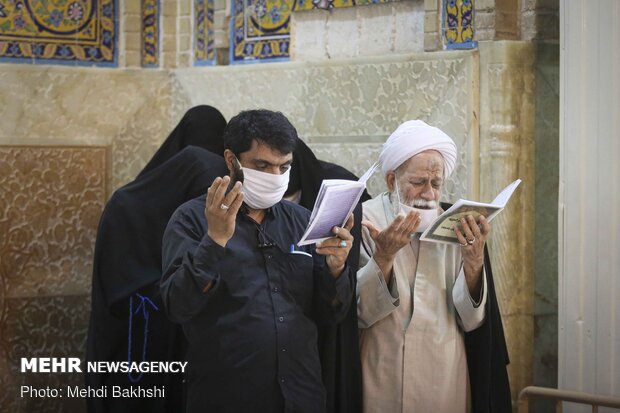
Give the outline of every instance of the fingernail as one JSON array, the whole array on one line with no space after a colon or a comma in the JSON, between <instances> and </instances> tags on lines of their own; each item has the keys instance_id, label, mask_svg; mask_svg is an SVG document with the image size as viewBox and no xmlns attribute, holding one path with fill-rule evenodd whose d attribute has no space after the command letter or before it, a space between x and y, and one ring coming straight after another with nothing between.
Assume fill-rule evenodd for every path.
<instances>
[{"instance_id":1,"label":"fingernail","mask_svg":"<svg viewBox=\"0 0 620 413\"><path fill-rule=\"evenodd\" d=\"M322 242L318 242L317 244L316 242L316 247L319 248L322 246Z\"/></svg>"},{"instance_id":2,"label":"fingernail","mask_svg":"<svg viewBox=\"0 0 620 413\"><path fill-rule=\"evenodd\" d=\"M338 228L337 226L333 228L333 232L336 234L338 234L339 230L339 226Z\"/></svg>"}]
</instances>

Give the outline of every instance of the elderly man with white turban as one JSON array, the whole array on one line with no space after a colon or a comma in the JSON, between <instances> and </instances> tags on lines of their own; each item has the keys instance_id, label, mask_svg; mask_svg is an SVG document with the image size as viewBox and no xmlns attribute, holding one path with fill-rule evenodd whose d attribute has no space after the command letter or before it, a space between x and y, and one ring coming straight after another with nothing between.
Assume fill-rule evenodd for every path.
<instances>
[{"instance_id":1,"label":"elderly man with white turban","mask_svg":"<svg viewBox=\"0 0 620 413\"><path fill-rule=\"evenodd\" d=\"M506 372L507 354L488 261L485 257L485 243L491 231L490 223L482 216L478 224L470 215L454 228L460 245L419 241L419 235L441 211L439 202L444 182L456 168L457 148L452 139L442 131L419 120L404 122L387 140L380 155L381 166L389 191L363 204L363 234L357 292L363 379L364 412L419 412L423 413L510 412L510 394Z\"/></svg>"}]
</instances>

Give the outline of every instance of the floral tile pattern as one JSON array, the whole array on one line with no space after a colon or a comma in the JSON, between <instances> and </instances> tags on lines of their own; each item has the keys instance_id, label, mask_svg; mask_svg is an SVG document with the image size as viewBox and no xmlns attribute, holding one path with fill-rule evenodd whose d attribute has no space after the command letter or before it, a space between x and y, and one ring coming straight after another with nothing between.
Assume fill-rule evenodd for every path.
<instances>
[{"instance_id":1,"label":"floral tile pattern","mask_svg":"<svg viewBox=\"0 0 620 413\"><path fill-rule=\"evenodd\" d=\"M469 49L477 47L477 42L474 41L474 0L444 0L442 24L443 32L443 41L446 49Z\"/></svg>"},{"instance_id":2,"label":"floral tile pattern","mask_svg":"<svg viewBox=\"0 0 620 413\"><path fill-rule=\"evenodd\" d=\"M117 65L117 0L58 0L54 1L38 0L0 0L0 59L4 61L28 63L49 63L112 66Z\"/></svg>"},{"instance_id":3,"label":"floral tile pattern","mask_svg":"<svg viewBox=\"0 0 620 413\"><path fill-rule=\"evenodd\" d=\"M297 6L296 10L309 10L315 8L325 9L340 8L356 6L362 5L366 5L386 3L399 0L297 0Z\"/></svg>"},{"instance_id":4,"label":"floral tile pattern","mask_svg":"<svg viewBox=\"0 0 620 413\"><path fill-rule=\"evenodd\" d=\"M231 22L231 32L230 64L261 60L280 60L289 56L290 24L290 16L296 5L296 0L234 0Z\"/></svg>"},{"instance_id":5,"label":"floral tile pattern","mask_svg":"<svg viewBox=\"0 0 620 413\"><path fill-rule=\"evenodd\" d=\"M195 20L194 29L194 64L198 66L210 65L215 64L216 60L214 44L214 33L213 29L214 17L214 0L194 0L194 16Z\"/></svg>"},{"instance_id":6,"label":"floral tile pattern","mask_svg":"<svg viewBox=\"0 0 620 413\"><path fill-rule=\"evenodd\" d=\"M159 67L159 22L160 0L142 0L142 6L141 10L142 16L142 47L141 54L143 67Z\"/></svg>"}]
</instances>

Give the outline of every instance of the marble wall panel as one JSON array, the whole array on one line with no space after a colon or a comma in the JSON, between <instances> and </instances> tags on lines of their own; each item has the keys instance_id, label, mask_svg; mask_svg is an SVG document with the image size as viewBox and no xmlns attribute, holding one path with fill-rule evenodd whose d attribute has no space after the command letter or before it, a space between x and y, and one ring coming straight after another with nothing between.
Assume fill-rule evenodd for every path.
<instances>
[{"instance_id":1,"label":"marble wall panel","mask_svg":"<svg viewBox=\"0 0 620 413\"><path fill-rule=\"evenodd\" d=\"M0 146L0 387L0 411L31 412L84 411L84 399L20 397L20 386L61 388L67 385L79 385L83 383L82 374L24 374L19 371L21 357L83 357L88 323L93 252L97 226L106 198L106 149L101 147Z\"/></svg>"},{"instance_id":2,"label":"marble wall panel","mask_svg":"<svg viewBox=\"0 0 620 413\"><path fill-rule=\"evenodd\" d=\"M0 133L0 144L15 144L112 146L111 166L108 171L108 194L115 188L133 179L171 130L170 108L172 100L169 74L163 71L148 71L132 70L118 71L107 69L90 70L55 67L38 67L7 65L0 65L0 115L4 121Z\"/></svg>"},{"instance_id":3,"label":"marble wall panel","mask_svg":"<svg viewBox=\"0 0 620 413\"><path fill-rule=\"evenodd\" d=\"M453 137L460 149L459 167L446 187L446 200L454 200L476 190L469 177L477 167L478 155L473 149L477 147L476 89L477 81L476 69L477 55L473 52L462 51L450 53L418 54L400 57L357 59L323 63L275 63L271 65L254 65L223 68L215 67L206 72L193 69L175 71L174 91L186 97L177 97L173 107L174 117L179 118L181 108L197 104L210 104L220 109L227 119L241 110L260 107L281 111L289 117L298 130L301 137L311 144L336 143L346 145L362 143L382 143L399 124L406 120L419 118L441 128ZM354 166L351 160L349 167L357 171L365 168ZM344 155L335 162L349 162Z\"/></svg>"},{"instance_id":4,"label":"marble wall panel","mask_svg":"<svg viewBox=\"0 0 620 413\"><path fill-rule=\"evenodd\" d=\"M343 143L317 143L308 145L319 159L338 164L349 170L359 177L363 175L366 171L377 159L382 147L382 143L353 143L349 144ZM367 189L369 194L373 197L387 190L384 177L378 172L371 177L367 183Z\"/></svg>"},{"instance_id":5,"label":"marble wall panel","mask_svg":"<svg viewBox=\"0 0 620 413\"><path fill-rule=\"evenodd\" d=\"M1 295L12 298L69 294L84 294L90 291L90 274L96 230L106 197L105 180L106 150L101 148L23 147L0 147L0 278L2 282Z\"/></svg>"},{"instance_id":6,"label":"marble wall panel","mask_svg":"<svg viewBox=\"0 0 620 413\"><path fill-rule=\"evenodd\" d=\"M85 381L81 373L49 374L20 373L20 357L79 357L83 360L85 352L85 343L90 311L90 295L44 297L9 298L2 301L2 312L0 320L0 388L0 412L34 412L41 413L72 412L79 413L85 411L85 399L20 397L21 386L31 386L41 388L64 388L68 385L81 387ZM89 277L83 273L84 278Z\"/></svg>"}]
</instances>

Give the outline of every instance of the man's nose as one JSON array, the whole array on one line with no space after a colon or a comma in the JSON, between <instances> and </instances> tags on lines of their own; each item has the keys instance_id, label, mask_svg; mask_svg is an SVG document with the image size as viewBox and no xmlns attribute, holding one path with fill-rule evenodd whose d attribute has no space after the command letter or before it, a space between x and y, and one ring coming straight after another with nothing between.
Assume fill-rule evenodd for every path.
<instances>
[{"instance_id":1,"label":"man's nose","mask_svg":"<svg viewBox=\"0 0 620 413\"><path fill-rule=\"evenodd\" d=\"M435 199L435 195L433 191L432 185L429 183L424 186L421 196L422 198L428 201L434 200Z\"/></svg>"},{"instance_id":2,"label":"man's nose","mask_svg":"<svg viewBox=\"0 0 620 413\"><path fill-rule=\"evenodd\" d=\"M275 166L275 165L266 169L265 172L272 174L278 175L282 174L282 172L279 166Z\"/></svg>"}]
</instances>

